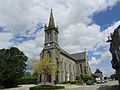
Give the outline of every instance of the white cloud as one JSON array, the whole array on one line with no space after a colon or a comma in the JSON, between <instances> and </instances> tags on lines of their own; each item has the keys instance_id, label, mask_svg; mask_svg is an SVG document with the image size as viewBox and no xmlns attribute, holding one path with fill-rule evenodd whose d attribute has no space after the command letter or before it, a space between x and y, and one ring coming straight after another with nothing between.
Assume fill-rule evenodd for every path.
<instances>
[{"instance_id":1,"label":"white cloud","mask_svg":"<svg viewBox=\"0 0 120 90\"><path fill-rule=\"evenodd\" d=\"M97 65L101 63L101 60L98 59L98 61L95 57L91 57L93 58L89 61L90 66L95 65Z\"/></svg>"},{"instance_id":2,"label":"white cloud","mask_svg":"<svg viewBox=\"0 0 120 90\"><path fill-rule=\"evenodd\" d=\"M44 41L44 31L42 30L37 33L36 36L35 40L33 40L25 41L17 45L13 45L13 43L8 41L10 41L16 34L24 34L24 33L27 29L31 29L31 31L32 33L35 29L30 27L34 27L35 24L39 22L46 23L48 23L50 8L53 8L54 18L55 16L55 21L59 27L59 32L60 32L59 36L60 40L59 39L60 46L66 50L71 53L76 52L77 52L86 48L88 52L89 51L94 51L95 53L99 47L104 46L107 51L108 45L106 42L107 37L120 23L120 21L116 22L111 26L104 31L102 33L99 25L97 25L93 22L91 17L95 14L99 12L104 11L110 7L112 8L119 0L91 0L93 1L87 0L37 0L0 0L0 26L6 26L12 31L9 33L1 33L0 31L0 44L1 42L0 48L12 46L16 46L20 48L21 50L25 52L25 53L30 59L34 58L38 58L41 51L43 47ZM100 64L101 61L95 59L97 58L93 57L90 63L93 65ZM109 53L107 52L101 53L101 56L102 61L105 58L109 57Z\"/></svg>"},{"instance_id":3,"label":"white cloud","mask_svg":"<svg viewBox=\"0 0 120 90\"><path fill-rule=\"evenodd\" d=\"M112 76L110 75L115 73L115 70L110 67L105 67L100 69L103 73L105 75L110 76Z\"/></svg>"},{"instance_id":4,"label":"white cloud","mask_svg":"<svg viewBox=\"0 0 120 90\"><path fill-rule=\"evenodd\" d=\"M56 0L13 0L0 0L0 25L7 26L14 32L12 33L19 33L27 29L34 24L38 23L36 22L41 22L45 23L46 22L48 18L48 14L50 10L50 8L53 8L55 13L56 20L61 27L62 25L62 28L67 27L68 27L71 25L73 25L81 22L82 23L87 23L85 24L92 22L91 18L90 17L96 12L103 11L104 9L105 11L108 6L111 7L119 0L94 0L90 2L89 0L71 0L67 1L61 0L62 1Z\"/></svg>"},{"instance_id":5,"label":"white cloud","mask_svg":"<svg viewBox=\"0 0 120 90\"><path fill-rule=\"evenodd\" d=\"M9 41L13 38L13 34L9 32L0 32L0 48L7 48L12 46L13 44L13 43Z\"/></svg>"},{"instance_id":6,"label":"white cloud","mask_svg":"<svg viewBox=\"0 0 120 90\"><path fill-rule=\"evenodd\" d=\"M44 35L44 32L42 31L43 32L38 32L37 31L36 38L32 40L24 41L24 42L17 45L15 46L17 47L21 50L28 56L30 60L34 60L39 59L40 51L42 51L43 47L44 37L43 39Z\"/></svg>"}]
</instances>

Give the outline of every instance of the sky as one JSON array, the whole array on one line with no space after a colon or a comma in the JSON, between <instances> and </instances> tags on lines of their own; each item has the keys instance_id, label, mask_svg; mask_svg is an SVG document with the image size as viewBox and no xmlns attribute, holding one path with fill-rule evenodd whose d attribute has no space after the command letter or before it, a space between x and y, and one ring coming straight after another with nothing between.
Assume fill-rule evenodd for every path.
<instances>
[{"instance_id":1,"label":"sky","mask_svg":"<svg viewBox=\"0 0 120 90\"><path fill-rule=\"evenodd\" d=\"M48 21L50 13L50 9L52 8L56 25L58 25L59 33L59 43L60 47L70 53L75 53L86 50L87 52L89 62L91 69L92 72L94 73L96 69L100 69L105 75L109 76L115 72L111 65L111 55L109 51L109 43L106 43L107 37L111 33L112 33L117 26L120 25L120 0L0 0L0 49L5 48L16 47L20 49L22 51L29 57L27 70L30 70L32 65L35 61L35 60L39 59L39 55L42 49L43 49L44 41L44 25L49 23L48 22Z\"/></svg>"}]
</instances>

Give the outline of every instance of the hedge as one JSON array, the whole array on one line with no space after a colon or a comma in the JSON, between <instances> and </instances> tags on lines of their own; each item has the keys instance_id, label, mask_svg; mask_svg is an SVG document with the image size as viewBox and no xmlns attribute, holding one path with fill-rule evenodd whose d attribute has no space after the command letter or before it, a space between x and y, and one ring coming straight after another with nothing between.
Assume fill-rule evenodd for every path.
<instances>
[{"instance_id":1,"label":"hedge","mask_svg":"<svg viewBox=\"0 0 120 90\"><path fill-rule=\"evenodd\" d=\"M61 83L63 84L67 84L69 82L65 81L63 82Z\"/></svg>"},{"instance_id":2,"label":"hedge","mask_svg":"<svg viewBox=\"0 0 120 90\"><path fill-rule=\"evenodd\" d=\"M23 77L18 80L18 84L37 84L37 77Z\"/></svg>"},{"instance_id":3,"label":"hedge","mask_svg":"<svg viewBox=\"0 0 120 90\"><path fill-rule=\"evenodd\" d=\"M3 86L0 85L0 90L3 90Z\"/></svg>"},{"instance_id":4,"label":"hedge","mask_svg":"<svg viewBox=\"0 0 120 90\"><path fill-rule=\"evenodd\" d=\"M83 83L83 81L77 80L75 81L71 81L70 84L77 84L82 85Z\"/></svg>"},{"instance_id":5,"label":"hedge","mask_svg":"<svg viewBox=\"0 0 120 90\"><path fill-rule=\"evenodd\" d=\"M42 89L46 90L59 89L65 89L65 87L64 86L60 86L50 85L40 85L38 86L32 87L31 86L29 90L44 90Z\"/></svg>"}]
</instances>

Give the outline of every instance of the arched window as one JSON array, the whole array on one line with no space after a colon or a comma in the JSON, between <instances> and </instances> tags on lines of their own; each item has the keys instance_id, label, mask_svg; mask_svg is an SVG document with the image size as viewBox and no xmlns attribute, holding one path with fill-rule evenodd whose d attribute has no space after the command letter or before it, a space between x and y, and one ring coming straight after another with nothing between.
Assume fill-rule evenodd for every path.
<instances>
[{"instance_id":1,"label":"arched window","mask_svg":"<svg viewBox=\"0 0 120 90\"><path fill-rule=\"evenodd\" d=\"M80 67L81 73L83 73L82 66L80 63Z\"/></svg>"},{"instance_id":2,"label":"arched window","mask_svg":"<svg viewBox=\"0 0 120 90\"><path fill-rule=\"evenodd\" d=\"M51 36L51 32L47 32L48 40L49 41L51 41L52 37Z\"/></svg>"},{"instance_id":3,"label":"arched window","mask_svg":"<svg viewBox=\"0 0 120 90\"><path fill-rule=\"evenodd\" d=\"M48 58L49 57L51 57L51 52L49 50L47 53Z\"/></svg>"}]
</instances>

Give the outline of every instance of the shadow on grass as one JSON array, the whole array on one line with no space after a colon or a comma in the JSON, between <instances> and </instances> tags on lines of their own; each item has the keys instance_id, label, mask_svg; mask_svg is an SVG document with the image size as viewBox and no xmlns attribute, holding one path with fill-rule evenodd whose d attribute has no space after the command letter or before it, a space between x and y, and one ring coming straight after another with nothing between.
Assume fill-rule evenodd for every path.
<instances>
[{"instance_id":1,"label":"shadow on grass","mask_svg":"<svg viewBox=\"0 0 120 90\"><path fill-rule=\"evenodd\" d=\"M120 90L120 85L108 86L102 86L102 85L96 90Z\"/></svg>"}]
</instances>

